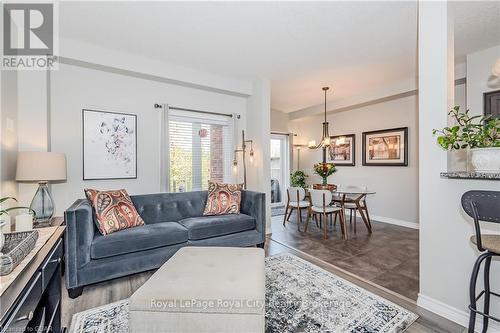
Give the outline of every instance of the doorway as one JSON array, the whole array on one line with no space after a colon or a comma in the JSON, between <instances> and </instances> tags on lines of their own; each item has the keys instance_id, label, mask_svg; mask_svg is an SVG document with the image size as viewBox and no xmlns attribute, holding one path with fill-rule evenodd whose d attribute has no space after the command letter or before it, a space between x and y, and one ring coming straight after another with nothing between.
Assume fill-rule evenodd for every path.
<instances>
[{"instance_id":1,"label":"doorway","mask_svg":"<svg viewBox=\"0 0 500 333\"><path fill-rule=\"evenodd\" d=\"M289 144L289 139L288 134L271 133L270 148L271 184L271 207L282 207L285 205L286 197L286 189L288 188L290 180L290 167Z\"/></svg>"}]
</instances>

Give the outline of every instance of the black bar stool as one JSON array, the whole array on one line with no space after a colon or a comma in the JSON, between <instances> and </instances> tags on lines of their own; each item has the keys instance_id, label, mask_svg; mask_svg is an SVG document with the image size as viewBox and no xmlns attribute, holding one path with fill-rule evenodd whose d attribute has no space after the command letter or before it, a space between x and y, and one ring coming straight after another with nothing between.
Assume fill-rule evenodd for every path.
<instances>
[{"instance_id":1,"label":"black bar stool","mask_svg":"<svg viewBox=\"0 0 500 333\"><path fill-rule=\"evenodd\" d=\"M470 238L471 242L474 243L482 254L479 256L474 265L470 282L469 297L470 295L470 316L468 332L474 333L475 323L477 314L483 316L483 333L487 332L489 319L500 322L500 318L489 315L490 301L490 296L500 297L500 294L490 291L490 269L492 256L500 256L500 235L493 235L481 234L479 221L500 223L500 191L483 191L475 190L464 193L461 200L464 211L474 219L475 235ZM476 284L480 267L484 260L485 264L484 269L484 290L476 295ZM484 296L484 305L483 312L477 310L477 301Z\"/></svg>"}]
</instances>

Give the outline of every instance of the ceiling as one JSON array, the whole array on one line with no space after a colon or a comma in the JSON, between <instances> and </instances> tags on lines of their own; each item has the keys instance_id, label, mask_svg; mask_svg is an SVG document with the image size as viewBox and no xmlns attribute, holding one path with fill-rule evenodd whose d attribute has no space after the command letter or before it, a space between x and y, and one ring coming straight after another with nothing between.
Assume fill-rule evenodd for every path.
<instances>
[{"instance_id":1,"label":"ceiling","mask_svg":"<svg viewBox=\"0 0 500 333\"><path fill-rule=\"evenodd\" d=\"M70 38L183 66L237 78L248 79L263 77L272 79L272 107L287 113L322 103L321 87L327 85L334 88L328 99L340 99L365 94L377 88L415 77L417 65L417 3L413 1L387 2L143 2L60 2L60 33L62 37ZM478 3L457 3L456 59L463 59L466 53L500 43L500 2Z\"/></svg>"}]
</instances>

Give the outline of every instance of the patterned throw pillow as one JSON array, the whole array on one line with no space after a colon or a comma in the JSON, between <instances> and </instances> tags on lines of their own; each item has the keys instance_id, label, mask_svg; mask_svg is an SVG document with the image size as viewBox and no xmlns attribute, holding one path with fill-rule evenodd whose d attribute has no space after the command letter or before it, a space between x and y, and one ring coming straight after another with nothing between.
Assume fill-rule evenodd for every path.
<instances>
[{"instance_id":1,"label":"patterned throw pillow","mask_svg":"<svg viewBox=\"0 0 500 333\"><path fill-rule=\"evenodd\" d=\"M97 219L96 223L99 230L103 235L106 235L121 230L144 225L144 222L138 213L128 194L124 189L112 191L100 191L93 189L84 189L85 193L93 208Z\"/></svg>"},{"instance_id":2,"label":"patterned throw pillow","mask_svg":"<svg viewBox=\"0 0 500 333\"><path fill-rule=\"evenodd\" d=\"M240 213L240 209L242 184L229 184L209 182L208 189L208 196L207 201L203 215L207 216L210 215L239 214Z\"/></svg>"}]
</instances>

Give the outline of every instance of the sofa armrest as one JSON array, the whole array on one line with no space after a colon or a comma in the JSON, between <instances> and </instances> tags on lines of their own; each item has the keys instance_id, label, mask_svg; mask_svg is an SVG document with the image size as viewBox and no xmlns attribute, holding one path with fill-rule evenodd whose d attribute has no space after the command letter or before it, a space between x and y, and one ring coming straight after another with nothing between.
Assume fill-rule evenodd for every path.
<instances>
[{"instance_id":1,"label":"sofa armrest","mask_svg":"<svg viewBox=\"0 0 500 333\"><path fill-rule=\"evenodd\" d=\"M266 216L265 197L265 193L244 190L242 191L241 206L240 212L256 218L256 230L262 234L262 242L264 242L266 233Z\"/></svg>"},{"instance_id":2,"label":"sofa armrest","mask_svg":"<svg viewBox=\"0 0 500 333\"><path fill-rule=\"evenodd\" d=\"M64 213L66 225L65 242L65 260L66 270L67 288L78 287L77 274L78 270L90 262L90 255L91 245L94 237L95 227L93 220L93 210L87 199L79 199L71 206Z\"/></svg>"}]
</instances>

